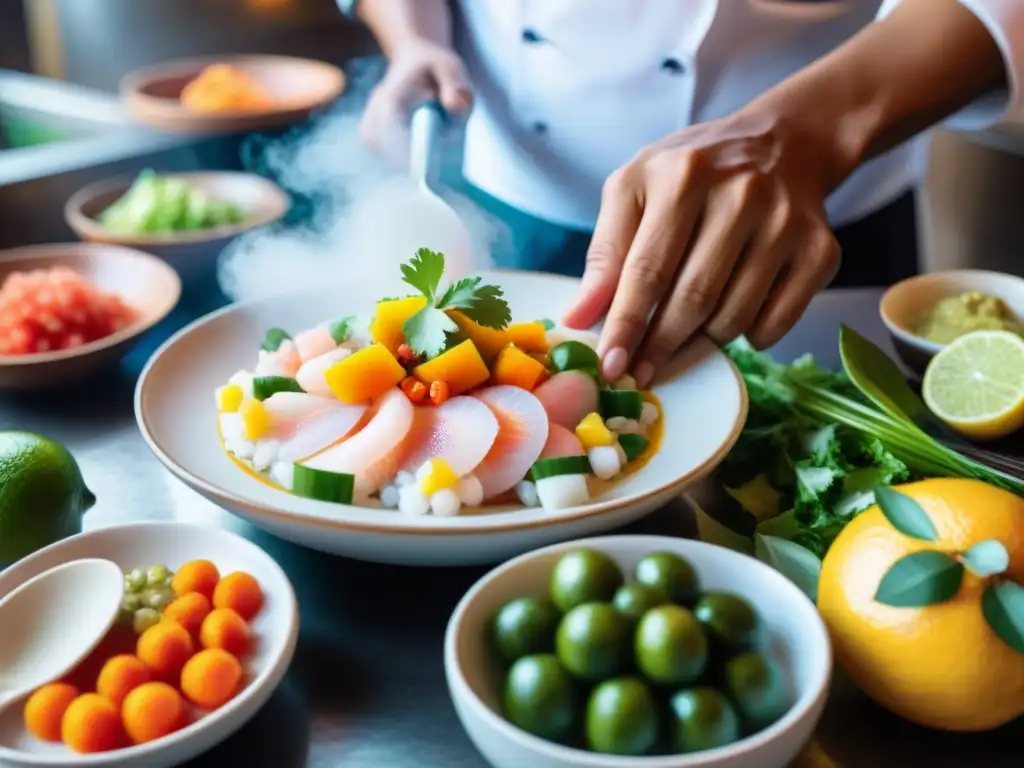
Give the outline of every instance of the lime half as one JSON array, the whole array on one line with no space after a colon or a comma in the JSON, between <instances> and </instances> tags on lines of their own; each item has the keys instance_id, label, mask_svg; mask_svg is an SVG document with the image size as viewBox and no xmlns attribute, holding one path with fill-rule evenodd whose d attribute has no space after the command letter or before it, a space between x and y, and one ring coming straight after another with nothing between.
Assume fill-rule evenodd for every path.
<instances>
[{"instance_id":1,"label":"lime half","mask_svg":"<svg viewBox=\"0 0 1024 768\"><path fill-rule=\"evenodd\" d=\"M1024 339L1009 331L977 331L960 337L938 352L931 361L925 373L922 392L925 402L935 415L956 430L973 439L995 439L1012 433L1024 426Z\"/></svg>"}]
</instances>

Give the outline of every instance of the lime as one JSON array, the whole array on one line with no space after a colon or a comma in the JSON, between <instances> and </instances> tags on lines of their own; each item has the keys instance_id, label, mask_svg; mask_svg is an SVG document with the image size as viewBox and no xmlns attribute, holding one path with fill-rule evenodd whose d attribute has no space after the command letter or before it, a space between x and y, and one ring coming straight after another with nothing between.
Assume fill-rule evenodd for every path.
<instances>
[{"instance_id":1,"label":"lime","mask_svg":"<svg viewBox=\"0 0 1024 768\"><path fill-rule=\"evenodd\" d=\"M647 555L638 562L635 569L635 580L641 584L662 589L668 596L670 600L681 605L690 606L698 599L700 589L698 576L692 565L682 558L672 553L660 552Z\"/></svg>"},{"instance_id":2,"label":"lime","mask_svg":"<svg viewBox=\"0 0 1024 768\"><path fill-rule=\"evenodd\" d=\"M564 612L584 603L610 601L616 590L624 583L623 575L617 564L605 553L590 549L580 549L568 552L557 562L552 572L550 583L551 597L558 608Z\"/></svg>"},{"instance_id":3,"label":"lime","mask_svg":"<svg viewBox=\"0 0 1024 768\"><path fill-rule=\"evenodd\" d=\"M756 645L760 626L759 617L747 601L736 595L729 593L706 593L695 606L693 612L695 617L704 628L710 639L723 650L730 653L752 649Z\"/></svg>"},{"instance_id":4,"label":"lime","mask_svg":"<svg viewBox=\"0 0 1024 768\"><path fill-rule=\"evenodd\" d=\"M637 666L646 677L656 683L667 685L682 685L692 683L701 677L707 664L708 654L707 640L697 620L688 609L675 605L663 605L650 610L641 619L635 634L634 647Z\"/></svg>"},{"instance_id":5,"label":"lime","mask_svg":"<svg viewBox=\"0 0 1024 768\"><path fill-rule=\"evenodd\" d=\"M648 753L656 743L658 735L658 710L653 696L645 684L635 677L621 677L608 680L595 687L589 698L586 709L586 738L588 747L595 752L610 754L638 756Z\"/></svg>"},{"instance_id":6,"label":"lime","mask_svg":"<svg viewBox=\"0 0 1024 768\"><path fill-rule=\"evenodd\" d=\"M696 688L679 692L670 699L673 749L680 753L697 752L727 745L741 738L740 720L727 698L719 692L711 688Z\"/></svg>"},{"instance_id":7,"label":"lime","mask_svg":"<svg viewBox=\"0 0 1024 768\"><path fill-rule=\"evenodd\" d=\"M528 732L549 740L560 741L566 738L576 721L577 698L573 681L552 654L539 654L524 657L515 662L508 672L504 692L504 710L509 721Z\"/></svg>"},{"instance_id":8,"label":"lime","mask_svg":"<svg viewBox=\"0 0 1024 768\"><path fill-rule=\"evenodd\" d=\"M501 608L494 618L491 629L492 640L497 651L506 663L511 663L524 656L533 654L554 652L555 633L561 616L551 601L530 597L520 597L510 601Z\"/></svg>"},{"instance_id":9,"label":"lime","mask_svg":"<svg viewBox=\"0 0 1024 768\"><path fill-rule=\"evenodd\" d=\"M958 338L935 355L927 367L922 384L923 399L933 413L956 430L973 439L992 439L1008 435L1024 427L1024 339L1012 332L992 330L969 333Z\"/></svg>"},{"instance_id":10,"label":"lime","mask_svg":"<svg viewBox=\"0 0 1024 768\"><path fill-rule=\"evenodd\" d=\"M607 603L588 603L576 607L563 617L556 634L556 652L559 660L572 674L584 680L597 682L622 672L628 663L631 625L628 620Z\"/></svg>"},{"instance_id":11,"label":"lime","mask_svg":"<svg viewBox=\"0 0 1024 768\"><path fill-rule=\"evenodd\" d=\"M81 532L83 514L95 504L95 497L86 486L76 461L63 446L43 436L22 431L0 431L0 568L59 540Z\"/></svg>"},{"instance_id":12,"label":"lime","mask_svg":"<svg viewBox=\"0 0 1024 768\"><path fill-rule=\"evenodd\" d=\"M725 664L726 690L736 705L748 731L755 732L767 727L783 716L792 704L789 684L784 672L776 661L762 654L750 652L738 655Z\"/></svg>"},{"instance_id":13,"label":"lime","mask_svg":"<svg viewBox=\"0 0 1024 768\"><path fill-rule=\"evenodd\" d=\"M633 583L620 587L616 592L612 601L613 605L617 611L634 621L638 621L650 609L669 602L667 594L662 589L638 583Z\"/></svg>"}]
</instances>

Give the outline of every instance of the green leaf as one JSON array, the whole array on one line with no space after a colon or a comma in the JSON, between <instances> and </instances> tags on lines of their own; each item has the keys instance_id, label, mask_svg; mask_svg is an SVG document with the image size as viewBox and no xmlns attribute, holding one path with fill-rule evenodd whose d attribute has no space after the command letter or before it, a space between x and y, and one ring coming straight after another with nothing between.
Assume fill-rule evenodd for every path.
<instances>
[{"instance_id":1,"label":"green leaf","mask_svg":"<svg viewBox=\"0 0 1024 768\"><path fill-rule=\"evenodd\" d=\"M471 306L465 307L461 310L465 315L480 325L491 328L500 329L507 327L511 320L511 313L508 303L503 297L503 290L497 286L485 285L477 288L475 292L475 298Z\"/></svg>"},{"instance_id":2,"label":"green leaf","mask_svg":"<svg viewBox=\"0 0 1024 768\"><path fill-rule=\"evenodd\" d=\"M457 333L459 329L455 322L444 312L428 305L411 316L403 325L403 334L406 342L416 354L433 357L445 350L448 342L448 334Z\"/></svg>"},{"instance_id":3,"label":"green leaf","mask_svg":"<svg viewBox=\"0 0 1024 768\"><path fill-rule=\"evenodd\" d=\"M345 342L350 338L352 331L352 325L354 318L350 316L342 319L332 324L329 329L329 333L336 344L341 344Z\"/></svg>"},{"instance_id":4,"label":"green leaf","mask_svg":"<svg viewBox=\"0 0 1024 768\"><path fill-rule=\"evenodd\" d=\"M440 309L468 309L472 307L476 298L476 289L483 278L477 277L468 277L451 284L436 305Z\"/></svg>"},{"instance_id":5,"label":"green leaf","mask_svg":"<svg viewBox=\"0 0 1024 768\"><path fill-rule=\"evenodd\" d=\"M270 352L276 351L284 341L291 338L289 334L281 328L274 327L267 330L264 338L261 344L261 349Z\"/></svg>"},{"instance_id":6,"label":"green leaf","mask_svg":"<svg viewBox=\"0 0 1024 768\"><path fill-rule=\"evenodd\" d=\"M986 589L981 599L982 612L987 622L997 636L1018 653L1024 654L1024 587L1010 581L992 582Z\"/></svg>"},{"instance_id":7,"label":"green leaf","mask_svg":"<svg viewBox=\"0 0 1024 768\"><path fill-rule=\"evenodd\" d=\"M753 553L753 542L747 537L734 531L712 517L690 498L689 502L693 508L698 530L698 538L702 541L744 553L749 555Z\"/></svg>"},{"instance_id":8,"label":"green leaf","mask_svg":"<svg viewBox=\"0 0 1024 768\"><path fill-rule=\"evenodd\" d=\"M835 470L825 467L813 467L805 465L797 465L796 470L797 480L803 490L816 497L829 489L839 474Z\"/></svg>"},{"instance_id":9,"label":"green leaf","mask_svg":"<svg viewBox=\"0 0 1024 768\"><path fill-rule=\"evenodd\" d=\"M844 369L849 377L862 393L890 415L898 419L910 422L929 435L963 442L961 438L932 414L920 397L911 390L904 375L896 363L878 347L844 324L840 329L839 346Z\"/></svg>"},{"instance_id":10,"label":"green leaf","mask_svg":"<svg viewBox=\"0 0 1024 768\"><path fill-rule=\"evenodd\" d=\"M755 530L757 534L791 540L799 533L801 529L793 510L790 510L775 517L759 522Z\"/></svg>"},{"instance_id":11,"label":"green leaf","mask_svg":"<svg viewBox=\"0 0 1024 768\"><path fill-rule=\"evenodd\" d=\"M876 467L868 467L855 470L846 475L843 480L841 493L833 505L833 513L840 517L851 517L863 511L876 503L875 488L886 482L884 470Z\"/></svg>"},{"instance_id":12,"label":"green leaf","mask_svg":"<svg viewBox=\"0 0 1024 768\"><path fill-rule=\"evenodd\" d=\"M821 567L821 561L813 552L794 542L772 536L757 534L755 538L755 554L758 559L770 565L792 581L813 601L817 601L817 590Z\"/></svg>"},{"instance_id":13,"label":"green leaf","mask_svg":"<svg viewBox=\"0 0 1024 768\"><path fill-rule=\"evenodd\" d=\"M433 305L435 302L436 292L444 271L444 255L426 248L420 248L410 262L401 266L401 271L405 282L418 290L427 298L428 304Z\"/></svg>"},{"instance_id":14,"label":"green leaf","mask_svg":"<svg viewBox=\"0 0 1024 768\"><path fill-rule=\"evenodd\" d=\"M874 598L878 602L895 607L920 607L943 602L954 596L960 588L965 567L947 553L934 550L924 550L903 557L896 561L883 576Z\"/></svg>"},{"instance_id":15,"label":"green leaf","mask_svg":"<svg viewBox=\"0 0 1024 768\"><path fill-rule=\"evenodd\" d=\"M905 535L914 538L927 541L935 541L938 537L935 527L925 511L914 499L891 488L884 486L878 486L875 490L875 496L878 504L885 517L896 530Z\"/></svg>"},{"instance_id":16,"label":"green leaf","mask_svg":"<svg viewBox=\"0 0 1024 768\"><path fill-rule=\"evenodd\" d=\"M1010 559L1009 554L1005 547L999 540L986 540L977 543L962 555L962 562L972 573L981 578L988 577L1003 573L1008 568Z\"/></svg>"}]
</instances>

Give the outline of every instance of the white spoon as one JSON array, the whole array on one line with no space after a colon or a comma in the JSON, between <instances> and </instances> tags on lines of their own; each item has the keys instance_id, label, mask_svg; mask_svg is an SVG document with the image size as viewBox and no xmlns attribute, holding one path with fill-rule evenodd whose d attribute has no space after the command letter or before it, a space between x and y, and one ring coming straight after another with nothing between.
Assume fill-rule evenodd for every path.
<instances>
[{"instance_id":1,"label":"white spoon","mask_svg":"<svg viewBox=\"0 0 1024 768\"><path fill-rule=\"evenodd\" d=\"M82 559L55 567L29 580L0 601L0 710L40 686L58 679L71 670L93 650L109 631L116 619L124 593L124 576L118 564L103 559Z\"/></svg>"}]
</instances>

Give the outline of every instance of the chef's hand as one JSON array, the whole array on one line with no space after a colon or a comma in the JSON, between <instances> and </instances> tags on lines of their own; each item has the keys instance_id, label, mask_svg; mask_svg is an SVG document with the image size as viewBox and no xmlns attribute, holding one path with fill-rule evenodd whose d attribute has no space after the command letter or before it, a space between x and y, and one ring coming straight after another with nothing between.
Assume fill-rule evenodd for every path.
<instances>
[{"instance_id":1,"label":"chef's hand","mask_svg":"<svg viewBox=\"0 0 1024 768\"><path fill-rule=\"evenodd\" d=\"M588 328L607 312L600 347L604 377L612 381L631 369L639 386L647 386L657 371L696 333L702 330L721 344L743 334L757 347L771 346L794 325L814 295L834 278L840 262L839 248L827 222L824 204L831 183L824 179L825 157L792 123L767 114L742 114L689 128L646 148L607 179L579 297L564 319L569 327Z\"/></svg>"},{"instance_id":2,"label":"chef's hand","mask_svg":"<svg viewBox=\"0 0 1024 768\"><path fill-rule=\"evenodd\" d=\"M408 147L407 127L410 105L423 98L436 98L451 114L464 114L471 107L472 97L469 79L462 61L452 49L427 40L417 40L405 44L391 53L390 62L385 75L372 91L359 126L360 138L370 147L399 165L407 165Z\"/></svg>"}]
</instances>

